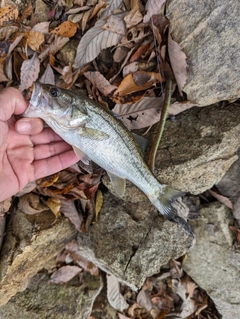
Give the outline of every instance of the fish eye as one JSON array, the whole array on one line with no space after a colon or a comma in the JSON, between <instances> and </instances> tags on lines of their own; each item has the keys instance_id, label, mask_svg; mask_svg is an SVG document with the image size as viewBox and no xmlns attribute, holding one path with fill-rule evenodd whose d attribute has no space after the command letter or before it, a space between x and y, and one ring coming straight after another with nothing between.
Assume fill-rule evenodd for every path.
<instances>
[{"instance_id":1,"label":"fish eye","mask_svg":"<svg viewBox=\"0 0 240 319\"><path fill-rule=\"evenodd\" d=\"M61 92L61 90L59 88L51 87L49 91L50 93L53 97L57 97L60 96Z\"/></svg>"}]
</instances>

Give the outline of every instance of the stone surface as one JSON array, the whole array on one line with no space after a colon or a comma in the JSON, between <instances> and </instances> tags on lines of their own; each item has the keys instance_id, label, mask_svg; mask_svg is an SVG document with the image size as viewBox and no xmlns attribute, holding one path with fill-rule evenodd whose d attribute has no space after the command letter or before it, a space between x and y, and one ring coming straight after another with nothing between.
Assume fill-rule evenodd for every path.
<instances>
[{"instance_id":1,"label":"stone surface","mask_svg":"<svg viewBox=\"0 0 240 319\"><path fill-rule=\"evenodd\" d=\"M160 181L170 185L177 189L194 194L198 194L210 188L215 184L219 182L232 164L238 158L236 154L240 144L240 124L239 120L240 114L240 109L239 104L233 104L223 108L217 105L214 105L203 108L195 107L178 115L174 121L168 120L165 129L156 158L156 175Z\"/></svg>"},{"instance_id":2,"label":"stone surface","mask_svg":"<svg viewBox=\"0 0 240 319\"><path fill-rule=\"evenodd\" d=\"M233 235L228 226L233 225L233 219L228 208L226 208L223 204L216 202L203 207L200 211L200 216L198 220L191 222L196 234L196 243L193 249L188 252L187 257L184 261L184 269L201 288L205 289L213 300L218 310L224 319L228 319L239 318L240 308L240 297L239 284L240 272L231 262L230 258L232 253Z\"/></svg>"},{"instance_id":3,"label":"stone surface","mask_svg":"<svg viewBox=\"0 0 240 319\"><path fill-rule=\"evenodd\" d=\"M147 200L139 203L130 203L119 199L108 193L104 197L104 202L98 222L92 225L89 229L87 234L79 233L78 237L79 251L80 254L108 273L112 273L121 281L125 283L134 290L141 287L146 277L150 276L158 272L161 266L166 263L171 258L177 258L185 253L192 244L192 240L186 233L182 227L175 223L164 220ZM184 205L179 202L179 206L183 206L183 210L185 209Z\"/></svg>"},{"instance_id":4,"label":"stone surface","mask_svg":"<svg viewBox=\"0 0 240 319\"><path fill-rule=\"evenodd\" d=\"M76 236L77 232L74 227L67 218L57 220L51 212L47 211L34 215L25 215L19 209L11 215L11 219L6 230L6 235L0 257L0 306L6 304L10 298L20 291L26 289L30 280L36 273L44 268L51 270L55 268L55 259L68 242Z\"/></svg>"},{"instance_id":5,"label":"stone surface","mask_svg":"<svg viewBox=\"0 0 240 319\"><path fill-rule=\"evenodd\" d=\"M102 286L102 281L100 277L96 277L86 273L82 279L76 278L65 285L55 284L51 282L48 274L43 272L38 274L32 278L26 290L18 293L5 305L0 307L0 318L23 319L42 319L46 318L51 319L89 319L92 307L91 306Z\"/></svg>"},{"instance_id":6,"label":"stone surface","mask_svg":"<svg viewBox=\"0 0 240 319\"><path fill-rule=\"evenodd\" d=\"M224 0L211 1L205 0L200 1L192 0L181 0L181 2L174 0L169 0L167 3L167 16L171 21L173 39L178 43L187 57L188 69L188 77L187 82L183 89L187 94L188 99L197 103L202 106L209 105L222 100L228 100L235 99L240 97L240 79L239 75L240 63L239 21L240 11L240 2L233 0L226 1Z\"/></svg>"},{"instance_id":7,"label":"stone surface","mask_svg":"<svg viewBox=\"0 0 240 319\"><path fill-rule=\"evenodd\" d=\"M240 224L240 190L239 186L240 174L240 160L238 159L229 169L219 183L216 185L219 190L222 194L230 199L234 206L233 213L234 216L238 221ZM238 152L238 157L240 153L240 152Z\"/></svg>"}]
</instances>

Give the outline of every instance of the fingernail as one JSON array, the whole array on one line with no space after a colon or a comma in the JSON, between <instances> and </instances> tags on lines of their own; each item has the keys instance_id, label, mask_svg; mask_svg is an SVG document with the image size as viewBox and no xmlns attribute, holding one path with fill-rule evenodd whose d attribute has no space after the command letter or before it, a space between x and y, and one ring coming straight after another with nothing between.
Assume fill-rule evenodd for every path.
<instances>
[{"instance_id":1,"label":"fingernail","mask_svg":"<svg viewBox=\"0 0 240 319\"><path fill-rule=\"evenodd\" d=\"M25 121L20 121L22 122L18 122L17 125L17 131L20 133L29 133L29 132L31 129L31 124L29 122Z\"/></svg>"}]
</instances>

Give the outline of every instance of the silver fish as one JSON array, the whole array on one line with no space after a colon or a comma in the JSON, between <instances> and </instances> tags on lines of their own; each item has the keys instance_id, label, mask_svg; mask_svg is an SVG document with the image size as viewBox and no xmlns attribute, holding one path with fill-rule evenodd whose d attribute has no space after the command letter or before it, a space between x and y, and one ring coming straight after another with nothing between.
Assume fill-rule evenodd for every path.
<instances>
[{"instance_id":1,"label":"silver fish","mask_svg":"<svg viewBox=\"0 0 240 319\"><path fill-rule=\"evenodd\" d=\"M40 117L60 136L73 147L78 156L84 164L89 164L90 159L106 170L109 176L115 190L119 196L124 196L126 179L130 181L146 194L150 201L165 218L178 223L193 237L193 231L186 221L177 215L171 205L171 201L183 194L164 184L160 184L143 160L142 153L132 134L121 122L113 113L87 97L73 91L61 89L55 86L36 83L32 95L29 106L23 115L26 117Z\"/></svg>"}]
</instances>

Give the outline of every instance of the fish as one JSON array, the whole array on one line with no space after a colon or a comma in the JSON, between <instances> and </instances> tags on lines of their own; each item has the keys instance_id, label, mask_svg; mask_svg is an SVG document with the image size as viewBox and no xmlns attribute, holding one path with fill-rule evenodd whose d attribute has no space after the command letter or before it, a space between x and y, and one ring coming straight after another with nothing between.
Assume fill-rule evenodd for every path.
<instances>
[{"instance_id":1,"label":"fish","mask_svg":"<svg viewBox=\"0 0 240 319\"><path fill-rule=\"evenodd\" d=\"M34 86L29 105L23 115L25 117L39 117L50 127L64 140L73 147L76 154L85 165L89 165L90 161L94 162L105 170L109 176L111 182L116 192L121 198L125 192L126 179L138 187L148 198L158 211L161 214L168 220L178 223L185 229L189 236L195 237L192 229L185 219L178 216L175 210L172 206L172 201L184 194L180 191L176 190L165 184L161 184L144 161L141 148L142 138L134 136L114 113L93 100L82 94L55 86L36 82Z\"/></svg>"}]
</instances>

